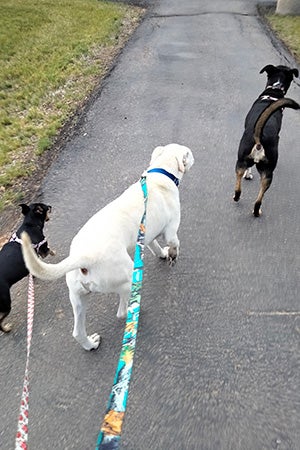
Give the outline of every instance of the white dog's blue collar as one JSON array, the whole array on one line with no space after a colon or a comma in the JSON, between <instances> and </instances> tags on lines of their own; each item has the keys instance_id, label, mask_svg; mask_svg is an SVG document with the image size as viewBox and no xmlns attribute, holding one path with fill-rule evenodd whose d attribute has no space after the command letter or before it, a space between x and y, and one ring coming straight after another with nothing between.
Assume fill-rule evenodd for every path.
<instances>
[{"instance_id":1,"label":"white dog's blue collar","mask_svg":"<svg viewBox=\"0 0 300 450\"><path fill-rule=\"evenodd\" d=\"M165 175L171 179L175 184L178 188L180 181L180 180L172 174L169 172L161 168L154 168L149 170L148 169L147 173L160 173Z\"/></svg>"}]
</instances>

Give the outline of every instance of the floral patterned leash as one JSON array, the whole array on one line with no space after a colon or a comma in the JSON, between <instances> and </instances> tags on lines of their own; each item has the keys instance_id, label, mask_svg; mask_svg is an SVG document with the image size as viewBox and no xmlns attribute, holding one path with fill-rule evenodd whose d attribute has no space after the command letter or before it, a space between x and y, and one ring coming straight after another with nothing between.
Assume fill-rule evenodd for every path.
<instances>
[{"instance_id":1,"label":"floral patterned leash","mask_svg":"<svg viewBox=\"0 0 300 450\"><path fill-rule=\"evenodd\" d=\"M33 325L34 309L34 289L33 276L29 273L28 298L27 325L27 356L25 372L23 388L23 393L22 391L20 410L15 445L15 450L27 450L28 430L28 419L29 397L29 361L31 341Z\"/></svg>"},{"instance_id":2,"label":"floral patterned leash","mask_svg":"<svg viewBox=\"0 0 300 450\"><path fill-rule=\"evenodd\" d=\"M122 347L113 385L111 391L106 414L102 423L101 429L97 439L96 450L114 450L119 448L122 426L125 413L132 370L140 309L141 292L143 275L144 242L145 238L146 209L148 196L146 182L146 178L143 174L140 181L144 197L144 211L139 228L134 258L134 264L132 278L131 295L129 303L125 328L123 338Z\"/></svg>"}]
</instances>

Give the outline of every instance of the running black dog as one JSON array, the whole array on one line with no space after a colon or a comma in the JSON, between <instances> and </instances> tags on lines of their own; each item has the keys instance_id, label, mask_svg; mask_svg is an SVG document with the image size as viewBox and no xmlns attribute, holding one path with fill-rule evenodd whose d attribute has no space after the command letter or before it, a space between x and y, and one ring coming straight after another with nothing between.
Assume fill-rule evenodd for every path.
<instances>
[{"instance_id":1,"label":"running black dog","mask_svg":"<svg viewBox=\"0 0 300 450\"><path fill-rule=\"evenodd\" d=\"M237 203L241 194L241 181L243 176L248 179L252 179L251 167L255 164L261 178L261 184L259 193L255 202L253 213L256 218L261 214L261 205L264 194L270 186L273 178L273 172L277 164L278 154L279 133L281 128L283 108L290 107L288 108L299 109L300 107L295 101L283 97L289 88L294 76L299 77L298 68L291 69L285 66L279 65L280 66L267 65L259 73L266 72L268 77L266 87L252 106L246 117L244 134L241 139L238 152L238 157L236 165L236 177L235 194L233 198Z\"/></svg>"},{"instance_id":2,"label":"running black dog","mask_svg":"<svg viewBox=\"0 0 300 450\"><path fill-rule=\"evenodd\" d=\"M5 244L0 252L0 330L4 332L9 332L12 327L8 324L4 325L3 320L7 317L11 310L11 301L10 290L11 286L29 274L24 262L21 249L21 241L20 237L22 232L25 231L29 234L35 250L41 257L45 257L49 254L55 254L49 248L46 240L43 234L43 229L45 221L49 220L49 214L51 211L51 206L40 203L34 203L29 205L21 204L22 212L25 217L22 225L18 228L17 232L13 234L9 242Z\"/></svg>"}]
</instances>

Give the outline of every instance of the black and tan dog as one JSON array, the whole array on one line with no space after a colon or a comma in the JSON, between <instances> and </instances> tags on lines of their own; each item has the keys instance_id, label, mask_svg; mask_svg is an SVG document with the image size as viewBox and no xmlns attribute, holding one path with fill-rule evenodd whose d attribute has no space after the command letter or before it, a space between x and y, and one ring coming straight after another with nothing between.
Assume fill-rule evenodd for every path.
<instances>
[{"instance_id":1,"label":"black and tan dog","mask_svg":"<svg viewBox=\"0 0 300 450\"><path fill-rule=\"evenodd\" d=\"M22 224L12 236L9 242L5 244L0 252L0 330L4 332L9 332L12 327L8 324L4 325L3 320L7 317L11 310L11 301L10 290L11 286L29 274L24 262L21 247L21 241L20 237L22 232L25 231L29 234L35 250L40 257L45 257L49 254L55 254L49 248L46 240L43 234L44 223L49 219L49 214L51 211L51 206L40 203L34 203L29 205L21 204L22 212L25 217Z\"/></svg>"},{"instance_id":2,"label":"black and tan dog","mask_svg":"<svg viewBox=\"0 0 300 450\"><path fill-rule=\"evenodd\" d=\"M295 101L284 97L289 88L294 76L298 77L299 73L297 68L292 69L281 65L277 66L267 65L259 73L267 72L267 82L266 87L252 106L246 117L245 124L245 129L239 145L236 167L236 177L235 194L233 198L236 202L240 199L241 191L241 184L243 176L248 179L252 179L251 167L255 164L260 175L261 181L260 189L254 207L253 213L256 218L261 214L261 205L264 194L270 186L273 178L273 172L277 164L278 154L279 133L281 128L283 108L287 108L299 109L300 107Z\"/></svg>"}]
</instances>

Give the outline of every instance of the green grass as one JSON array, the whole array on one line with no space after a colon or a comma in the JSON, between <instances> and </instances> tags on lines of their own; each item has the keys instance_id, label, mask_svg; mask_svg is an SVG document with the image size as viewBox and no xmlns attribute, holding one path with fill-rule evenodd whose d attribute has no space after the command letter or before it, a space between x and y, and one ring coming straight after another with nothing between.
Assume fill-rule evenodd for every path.
<instances>
[{"instance_id":1,"label":"green grass","mask_svg":"<svg viewBox=\"0 0 300 450\"><path fill-rule=\"evenodd\" d=\"M283 16L272 14L270 14L266 17L271 27L276 33L279 37L286 45L294 55L296 60L300 63L300 16Z\"/></svg>"},{"instance_id":2,"label":"green grass","mask_svg":"<svg viewBox=\"0 0 300 450\"><path fill-rule=\"evenodd\" d=\"M136 24L141 14L140 9L119 4L95 0L0 0L0 181L0 210L17 195L13 188L18 178L28 176L33 170L38 156L51 147L53 140L63 125L87 97L103 76L119 43L118 38L124 27L124 23Z\"/></svg>"}]
</instances>

